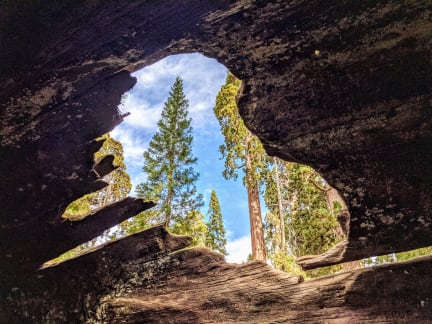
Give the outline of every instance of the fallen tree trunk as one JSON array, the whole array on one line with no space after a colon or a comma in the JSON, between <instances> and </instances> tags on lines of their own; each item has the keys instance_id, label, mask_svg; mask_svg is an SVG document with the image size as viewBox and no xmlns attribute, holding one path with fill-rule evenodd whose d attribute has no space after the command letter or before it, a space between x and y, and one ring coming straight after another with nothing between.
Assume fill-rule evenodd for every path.
<instances>
[{"instance_id":1,"label":"fallen tree trunk","mask_svg":"<svg viewBox=\"0 0 432 324\"><path fill-rule=\"evenodd\" d=\"M425 257L412 261L357 270L306 281L301 277L274 270L270 266L258 261L238 265L225 263L223 255L203 248L182 249L192 242L190 238L169 234L159 226L109 244L91 253L54 267L36 272L28 278L27 286L14 288L8 297L19 320L24 322L34 319L36 323L45 321L103 323L258 323L363 322L425 322L432 318L431 296L432 282L429 272L432 262L432 257Z\"/></svg>"},{"instance_id":2,"label":"fallen tree trunk","mask_svg":"<svg viewBox=\"0 0 432 324\"><path fill-rule=\"evenodd\" d=\"M171 236L159 228L140 233L53 268L35 270L44 262L71 247L94 237L110 226L151 206L132 199L125 200L74 224L63 222L61 216L69 202L107 185L98 177L112 169L108 160L95 165L93 155L101 144L94 140L112 129L126 116L117 109L121 96L136 83L130 73L174 53L198 52L217 59L243 81L244 86L239 98L239 111L249 129L262 140L268 153L285 159L310 164L343 196L350 214L347 245L306 262L317 265L344 262L377 255L431 246L432 164L432 67L431 63L432 9L430 1L335 1L313 0L272 1L116 1L112 0L60 1L3 1L0 6L0 163L2 185L0 189L0 319L6 323L146 322L316 322L349 321L426 322L432 319L429 303L431 299L430 258L402 264L365 269L301 283L262 264L240 266L226 265L218 255L205 250L176 251L188 245L189 239Z\"/></svg>"}]
</instances>

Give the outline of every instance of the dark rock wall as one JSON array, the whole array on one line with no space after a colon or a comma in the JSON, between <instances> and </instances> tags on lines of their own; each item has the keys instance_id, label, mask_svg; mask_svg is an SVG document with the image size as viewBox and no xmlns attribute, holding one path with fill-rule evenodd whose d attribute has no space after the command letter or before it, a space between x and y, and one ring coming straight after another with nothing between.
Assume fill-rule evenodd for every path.
<instances>
[{"instance_id":1,"label":"dark rock wall","mask_svg":"<svg viewBox=\"0 0 432 324\"><path fill-rule=\"evenodd\" d=\"M92 154L102 145L94 140L114 127L123 119L117 108L122 94L136 83L129 73L171 54L197 51L217 59L245 82L238 106L247 125L264 143L268 152L291 161L299 161L315 167L344 197L351 215L348 242L324 263L332 263L431 245L432 149L432 9L430 1L295 1L126 1L36 1L3 1L0 5L0 164L2 184L0 191L1 282L0 297L14 307L16 292L26 290L40 293L27 278L33 278L35 269L43 262L97 235L106 228L151 206L131 198L77 223L62 222L60 215L70 201L105 186L94 172Z\"/></svg>"}]
</instances>

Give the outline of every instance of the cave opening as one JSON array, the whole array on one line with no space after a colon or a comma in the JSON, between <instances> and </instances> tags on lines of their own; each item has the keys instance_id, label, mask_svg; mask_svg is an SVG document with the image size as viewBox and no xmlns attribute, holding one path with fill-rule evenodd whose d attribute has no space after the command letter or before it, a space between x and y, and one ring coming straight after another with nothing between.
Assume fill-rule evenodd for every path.
<instances>
[{"instance_id":1,"label":"cave opening","mask_svg":"<svg viewBox=\"0 0 432 324\"><path fill-rule=\"evenodd\" d=\"M208 223L208 208L211 190L215 189L219 195L224 222L227 231L226 260L233 263L242 263L252 259L247 195L238 194L244 191L245 182L223 180L224 164L218 149L225 141L213 112L216 98L226 79L227 68L215 60L196 53L170 56L133 73L138 83L123 96L119 109L121 114L128 116L114 130L98 139L105 143L95 155L95 162L111 154L115 156L113 164L118 168L102 178L110 185L94 193L88 194L70 204L62 217L70 221L78 221L106 206L129 196L137 196L136 187L147 179L143 169L143 155L156 131L163 107L174 79L180 75L184 83L184 90L189 103L189 115L192 121L194 142L193 151L197 158L196 170L201 174L197 184L198 191L203 193L203 205L199 211L200 217L193 220L195 227L203 229ZM268 157L267 180L262 180L260 191L261 216L264 226L264 238L267 255L266 261L276 269L310 278L342 271L405 259L394 255L356 261L304 271L296 263L296 258L311 254L315 255L323 253L347 239L349 226L349 213L343 198L314 169L301 164L286 162L274 157ZM93 251L103 245L161 223L160 219L153 219L143 212L107 230L101 235L45 263L43 267L53 266L59 263ZM195 244L205 246L204 234L194 231L179 233L193 236Z\"/></svg>"},{"instance_id":2,"label":"cave opening","mask_svg":"<svg viewBox=\"0 0 432 324\"><path fill-rule=\"evenodd\" d=\"M226 181L222 176L225 166L218 149L225 141L213 112L216 98L227 77L227 68L215 60L196 53L170 56L131 74L137 79L137 84L123 96L119 109L121 114L127 116L114 130L100 138L105 143L94 157L96 162L108 154L116 156L113 164L118 168L103 178L110 186L71 202L62 217L70 221L79 221L107 205L129 196L136 196L136 187L147 178L143 172L143 154L156 130L164 104L175 78L180 75L184 83L184 90L189 103L189 113L192 123L194 141L193 150L197 157L196 168L201 175L197 185L199 192L203 193L204 204L199 213L208 218L207 210L212 189L218 193L227 234L227 262L242 263L252 258L247 195L243 194L245 181ZM345 203L334 188L330 187L316 171L304 165L286 162L275 157L267 157L268 169L260 182L260 192L261 216L264 223L264 234L267 253L267 262L277 269L307 276L295 262L295 256L313 253L322 253L346 237L347 233L337 222L337 215L346 211ZM56 258L45 263L45 268L92 251L102 245L158 224L141 213L107 230L100 236L71 250ZM311 277L340 271L339 265L319 271L309 271ZM114 195L113 185L120 187ZM117 184L119 177L124 186ZM310 235L297 235L313 231ZM289 215L296 213L295 219ZM194 236L195 233L184 233Z\"/></svg>"}]
</instances>

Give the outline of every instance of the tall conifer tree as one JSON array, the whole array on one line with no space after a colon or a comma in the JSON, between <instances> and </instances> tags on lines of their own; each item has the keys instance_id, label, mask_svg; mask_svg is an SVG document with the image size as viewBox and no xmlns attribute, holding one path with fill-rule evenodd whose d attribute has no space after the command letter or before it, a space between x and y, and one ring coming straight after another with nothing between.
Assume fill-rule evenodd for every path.
<instances>
[{"instance_id":1,"label":"tall conifer tree","mask_svg":"<svg viewBox=\"0 0 432 324\"><path fill-rule=\"evenodd\" d=\"M246 127L238 112L238 108L236 102L236 96L239 90L241 83L235 76L229 73L227 77L226 83L221 89L217 97L214 111L215 115L219 122L223 134L225 138L225 144L220 146L220 150L225 159L225 169L222 175L227 179L238 177L238 170L242 169L245 175L244 181L247 191L251 232L252 254L253 260L257 260L266 261L266 255L259 195L259 186L263 179L262 174L266 170L267 156L261 143L258 138L251 133Z\"/></svg>"},{"instance_id":2,"label":"tall conifer tree","mask_svg":"<svg viewBox=\"0 0 432 324\"><path fill-rule=\"evenodd\" d=\"M150 141L148 149L144 153L144 163L143 170L147 176L146 181L137 186L136 191L138 195L146 200L152 200L158 203L157 207L149 212L154 222L164 222L167 227L173 228L175 224L186 220L188 214L199 209L202 205L202 195L197 194L196 185L199 175L193 168L197 160L192 153L192 146L193 138L192 133L191 120L188 116L188 102L183 91L183 81L177 77L170 91L168 99L165 103L161 118L157 124L158 130Z\"/></svg>"},{"instance_id":3,"label":"tall conifer tree","mask_svg":"<svg viewBox=\"0 0 432 324\"><path fill-rule=\"evenodd\" d=\"M223 254L227 256L226 246L225 248L227 242L225 236L225 229L223 223L222 215L219 202L216 191L212 189L211 196L209 206L208 214L209 220L207 224L207 229L206 246Z\"/></svg>"}]
</instances>

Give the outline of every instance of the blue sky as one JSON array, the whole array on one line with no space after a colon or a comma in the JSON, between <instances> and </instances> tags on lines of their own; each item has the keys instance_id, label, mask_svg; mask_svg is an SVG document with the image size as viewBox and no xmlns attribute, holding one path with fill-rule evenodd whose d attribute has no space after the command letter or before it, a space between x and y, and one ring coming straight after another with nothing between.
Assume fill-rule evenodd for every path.
<instances>
[{"instance_id":1,"label":"blue sky","mask_svg":"<svg viewBox=\"0 0 432 324\"><path fill-rule=\"evenodd\" d=\"M189 102L189 112L194 133L194 142L193 151L198 160L196 167L201 176L197 186L198 191L204 195L205 203L203 213L207 213L209 199L212 188L216 190L220 201L228 241L227 248L229 255L226 261L233 262L244 262L250 252L250 238L246 191L242 184L241 177L237 181L225 180L222 176L224 164L218 149L223 142L223 138L220 132L219 124L213 114L213 109L217 93L225 81L227 70L223 65L214 60L198 54L182 54L170 56L133 74L137 79L137 83L133 89L128 92L121 108L122 111L131 113L124 121L112 131L111 135L123 144L125 161L133 186L131 195L135 194L134 190L137 185L145 180L145 175L142 171L143 159L143 153L156 130L163 106L168 96L169 91L177 75L182 78L184 85L184 91Z\"/></svg>"}]
</instances>

